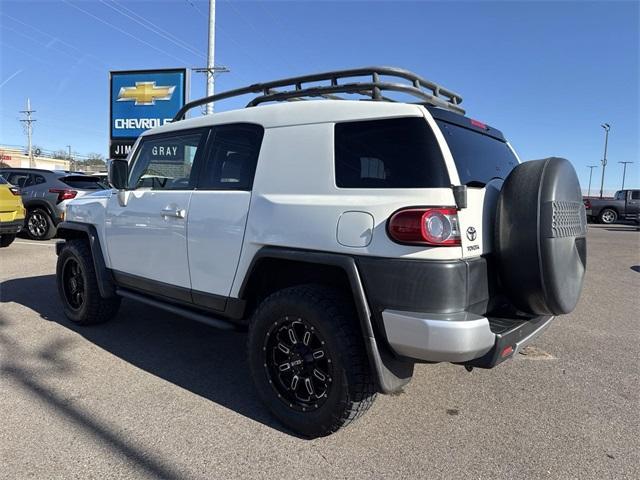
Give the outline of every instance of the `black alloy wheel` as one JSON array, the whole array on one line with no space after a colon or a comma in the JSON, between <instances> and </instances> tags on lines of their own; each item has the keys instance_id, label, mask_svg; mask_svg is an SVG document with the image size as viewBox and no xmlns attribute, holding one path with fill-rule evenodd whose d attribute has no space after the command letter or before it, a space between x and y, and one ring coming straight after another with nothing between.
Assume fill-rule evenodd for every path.
<instances>
[{"instance_id":1,"label":"black alloy wheel","mask_svg":"<svg viewBox=\"0 0 640 480\"><path fill-rule=\"evenodd\" d=\"M302 318L285 316L276 321L267 333L263 347L264 357L264 366L270 383L275 390L278 397L291 408L302 412L314 410L322 406L326 400L333 378L333 365L323 338L316 329Z\"/></svg>"},{"instance_id":2,"label":"black alloy wheel","mask_svg":"<svg viewBox=\"0 0 640 480\"><path fill-rule=\"evenodd\" d=\"M81 266L75 258L69 256L64 264L62 270L62 287L65 299L69 307L74 310L80 310L84 304L86 296L85 281Z\"/></svg>"}]
</instances>

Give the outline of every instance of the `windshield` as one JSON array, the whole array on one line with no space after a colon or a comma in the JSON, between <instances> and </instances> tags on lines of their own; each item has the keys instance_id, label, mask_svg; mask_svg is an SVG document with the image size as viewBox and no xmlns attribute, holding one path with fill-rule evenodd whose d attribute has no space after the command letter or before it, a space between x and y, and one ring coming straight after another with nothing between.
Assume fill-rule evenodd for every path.
<instances>
[{"instance_id":1,"label":"windshield","mask_svg":"<svg viewBox=\"0 0 640 480\"><path fill-rule=\"evenodd\" d=\"M436 120L448 144L454 159L462 185L483 186L493 179L498 178L504 179L518 163L517 159L507 144L503 141L482 133L440 120Z\"/></svg>"}]
</instances>

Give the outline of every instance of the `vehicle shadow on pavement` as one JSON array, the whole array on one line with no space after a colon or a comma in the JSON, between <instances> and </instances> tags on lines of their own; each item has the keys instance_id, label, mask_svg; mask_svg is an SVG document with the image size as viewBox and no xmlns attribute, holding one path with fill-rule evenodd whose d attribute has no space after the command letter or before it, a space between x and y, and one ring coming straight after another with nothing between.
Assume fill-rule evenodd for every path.
<instances>
[{"instance_id":1,"label":"vehicle shadow on pavement","mask_svg":"<svg viewBox=\"0 0 640 480\"><path fill-rule=\"evenodd\" d=\"M133 365L189 391L256 421L290 435L296 435L283 427L272 417L260 401L253 386L246 357L246 333L220 330L182 318L155 308L125 299L117 316L105 324L85 327L77 326L66 318L59 302L54 274L42 276L14 279L3 282L0 287L0 302L15 302L39 313L42 318L54 322L77 333L94 344Z\"/></svg>"}]
</instances>

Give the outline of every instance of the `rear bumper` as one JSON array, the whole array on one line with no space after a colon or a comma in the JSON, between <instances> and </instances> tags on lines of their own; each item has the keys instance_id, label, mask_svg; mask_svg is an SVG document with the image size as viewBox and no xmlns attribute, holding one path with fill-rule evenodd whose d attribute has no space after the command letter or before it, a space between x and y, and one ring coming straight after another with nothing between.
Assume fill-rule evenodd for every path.
<instances>
[{"instance_id":1,"label":"rear bumper","mask_svg":"<svg viewBox=\"0 0 640 480\"><path fill-rule=\"evenodd\" d=\"M385 332L390 346L397 355L419 361L463 363L467 365L483 368L491 368L514 355L548 327L553 317L538 317L517 319L509 318L489 318L465 312L452 314L434 314L389 310L383 310L382 315Z\"/></svg>"},{"instance_id":2,"label":"rear bumper","mask_svg":"<svg viewBox=\"0 0 640 480\"><path fill-rule=\"evenodd\" d=\"M9 222L0 222L0 234L14 234L19 233L22 229L24 225L24 218L20 219Z\"/></svg>"}]
</instances>

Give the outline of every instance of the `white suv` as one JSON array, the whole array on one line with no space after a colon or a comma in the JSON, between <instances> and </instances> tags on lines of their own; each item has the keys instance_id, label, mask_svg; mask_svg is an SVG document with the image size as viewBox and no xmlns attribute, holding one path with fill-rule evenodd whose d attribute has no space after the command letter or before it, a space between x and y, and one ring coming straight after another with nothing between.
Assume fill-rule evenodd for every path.
<instances>
[{"instance_id":1,"label":"white suv","mask_svg":"<svg viewBox=\"0 0 640 480\"><path fill-rule=\"evenodd\" d=\"M57 232L65 241L58 244L57 284L67 317L80 324L104 322L114 316L124 296L221 328L248 327L249 361L257 392L276 417L297 434L312 437L332 433L365 412L378 393L394 393L410 381L415 363L452 362L469 368L490 368L510 357L550 324L553 317L573 310L579 298L586 264L586 216L576 175L569 161L557 158L521 163L500 131L464 116L460 96L403 69L375 67L312 75L255 85L191 102L168 124L141 135L127 161L111 161L109 177L113 188L72 201ZM251 93L256 97L243 109L183 120L186 110L211 101Z\"/></svg>"}]
</instances>

